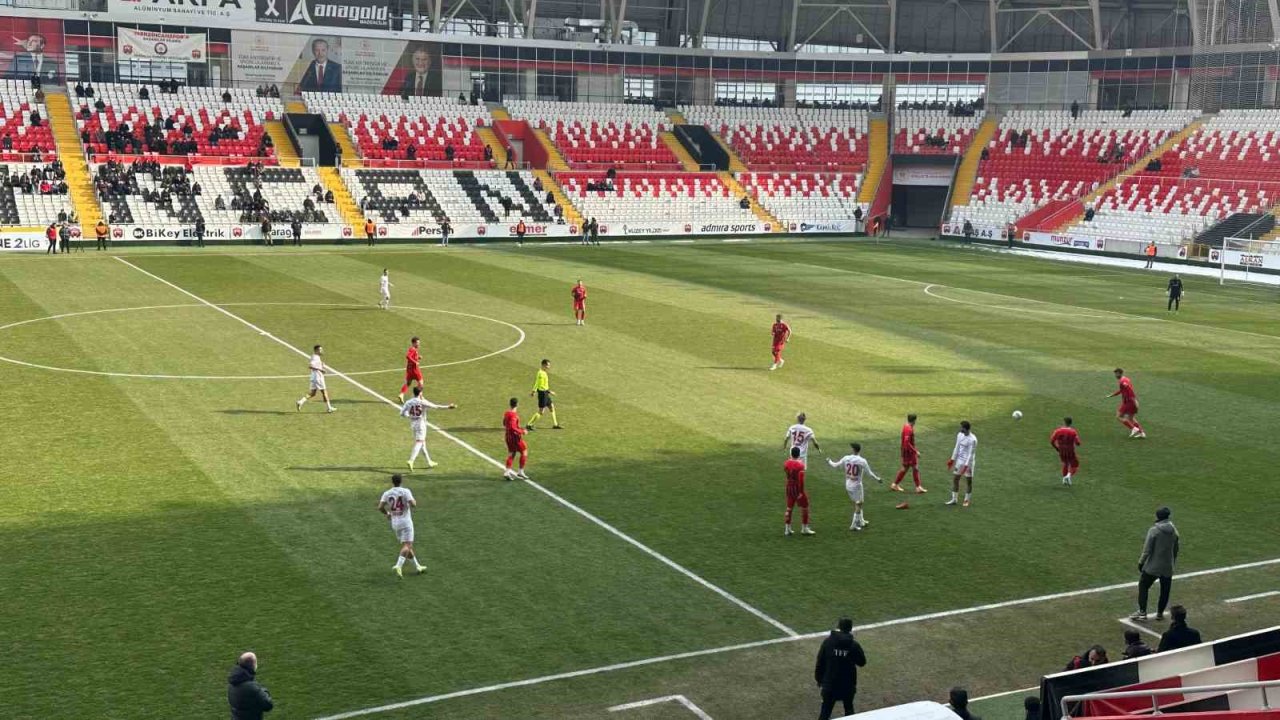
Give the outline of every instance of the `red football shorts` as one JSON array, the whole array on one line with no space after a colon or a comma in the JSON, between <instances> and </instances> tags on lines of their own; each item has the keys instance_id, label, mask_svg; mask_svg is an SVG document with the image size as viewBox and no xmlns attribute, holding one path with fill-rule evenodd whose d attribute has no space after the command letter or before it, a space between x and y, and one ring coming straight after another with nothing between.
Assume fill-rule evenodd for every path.
<instances>
[{"instance_id":1,"label":"red football shorts","mask_svg":"<svg viewBox=\"0 0 1280 720\"><path fill-rule=\"evenodd\" d=\"M1069 467L1079 467L1079 461L1074 449L1066 451L1059 450L1060 459L1063 464Z\"/></svg>"},{"instance_id":2,"label":"red football shorts","mask_svg":"<svg viewBox=\"0 0 1280 720\"><path fill-rule=\"evenodd\" d=\"M788 482L786 488L786 505L788 510L797 505L803 508L809 507L809 500L802 484L792 483Z\"/></svg>"},{"instance_id":3,"label":"red football shorts","mask_svg":"<svg viewBox=\"0 0 1280 720\"><path fill-rule=\"evenodd\" d=\"M573 310L585 310L585 300L573 300Z\"/></svg>"},{"instance_id":4,"label":"red football shorts","mask_svg":"<svg viewBox=\"0 0 1280 720\"><path fill-rule=\"evenodd\" d=\"M1121 415L1128 415L1132 416L1138 414L1138 404L1135 402L1122 402L1119 407L1117 412Z\"/></svg>"},{"instance_id":5,"label":"red football shorts","mask_svg":"<svg viewBox=\"0 0 1280 720\"><path fill-rule=\"evenodd\" d=\"M905 467L911 467L918 466L918 452L914 451L901 451L902 465Z\"/></svg>"},{"instance_id":6,"label":"red football shorts","mask_svg":"<svg viewBox=\"0 0 1280 720\"><path fill-rule=\"evenodd\" d=\"M772 350L775 354L781 351L785 348L786 342L775 342L772 346Z\"/></svg>"},{"instance_id":7,"label":"red football shorts","mask_svg":"<svg viewBox=\"0 0 1280 720\"><path fill-rule=\"evenodd\" d=\"M514 435L506 435L506 442L508 453L518 453L527 451L527 445L522 436Z\"/></svg>"},{"instance_id":8,"label":"red football shorts","mask_svg":"<svg viewBox=\"0 0 1280 720\"><path fill-rule=\"evenodd\" d=\"M412 369L406 369L405 375L406 383L410 381L416 380L419 384L423 384L423 377L420 368L416 368Z\"/></svg>"}]
</instances>

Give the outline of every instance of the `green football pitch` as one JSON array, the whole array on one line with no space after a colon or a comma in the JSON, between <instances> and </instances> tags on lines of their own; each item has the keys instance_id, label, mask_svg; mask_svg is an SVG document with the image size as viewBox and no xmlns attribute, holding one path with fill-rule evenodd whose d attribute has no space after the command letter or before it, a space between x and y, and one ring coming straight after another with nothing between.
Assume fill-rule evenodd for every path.
<instances>
[{"instance_id":1,"label":"green football pitch","mask_svg":"<svg viewBox=\"0 0 1280 720\"><path fill-rule=\"evenodd\" d=\"M1184 540L1174 595L1208 639L1273 624L1280 611L1280 591L1275 431L1280 413L1280 308L1274 291L1190 279L1181 313L1164 311L1165 275L918 243L755 241L750 243L355 249L222 249L0 258L0 385L3 395L0 490L0 696L6 718L205 718L225 715L225 676L237 653L255 649L279 718L692 718L797 719L817 714L811 664L822 634L843 614L853 617L870 661L860 678L859 709L945 695L956 684L981 697L1028 687L1094 642L1118 656L1143 536L1157 506L1168 504ZM866 531L853 534L842 476L811 455L808 482L816 537L783 537L782 435L803 410L828 457L859 441L875 472L893 478L903 416L916 412L925 487L902 512L887 485L868 487ZM460 407L433 413L429 446L440 467L408 475L425 575L394 576L396 540L374 506L410 451L411 432L394 408L408 337L422 335L428 398ZM550 358L561 432L544 418L529 438L531 483L503 481L501 415L514 395L527 419L539 359ZM973 507L946 507L946 463L959 421L967 418L980 440ZM1067 414L1083 434L1081 474L1067 489L1046 438ZM1131 441L1114 417L1115 366L1134 378L1149 439ZM337 413L293 402L307 390L306 356L323 343ZM784 369L769 372L769 326L780 311L795 330ZM588 325L574 325L568 289L580 277L590 290ZM1019 714L1017 693L976 705L989 719ZM390 268L395 308L375 308L381 269Z\"/></svg>"}]
</instances>

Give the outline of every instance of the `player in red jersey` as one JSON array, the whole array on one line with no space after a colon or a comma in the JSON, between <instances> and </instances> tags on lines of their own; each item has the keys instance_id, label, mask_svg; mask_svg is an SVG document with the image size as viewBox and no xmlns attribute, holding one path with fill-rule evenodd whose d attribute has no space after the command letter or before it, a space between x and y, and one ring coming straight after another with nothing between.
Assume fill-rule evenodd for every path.
<instances>
[{"instance_id":1,"label":"player in red jersey","mask_svg":"<svg viewBox=\"0 0 1280 720\"><path fill-rule=\"evenodd\" d=\"M773 363L770 368L771 371L782 367L785 363L781 356L783 350L791 334L791 328L784 322L782 314L777 314L771 329L772 337L772 349Z\"/></svg>"},{"instance_id":2,"label":"player in red jersey","mask_svg":"<svg viewBox=\"0 0 1280 720\"><path fill-rule=\"evenodd\" d=\"M572 289L571 292L573 303L573 307L576 324L580 326L585 325L585 301L587 297L587 290L580 279Z\"/></svg>"},{"instance_id":3,"label":"player in red jersey","mask_svg":"<svg viewBox=\"0 0 1280 720\"><path fill-rule=\"evenodd\" d=\"M790 458L784 462L784 471L786 478L786 510L784 516L784 536L794 535L791 524L794 505L799 505L802 511L802 524L801 535L815 535L814 531L809 527L809 500L804 486L805 464L800 458L801 450L800 446L793 446L790 451Z\"/></svg>"},{"instance_id":4,"label":"player in red jersey","mask_svg":"<svg viewBox=\"0 0 1280 720\"><path fill-rule=\"evenodd\" d=\"M527 462L528 454L527 444L523 437L526 431L521 425L517 409L518 403L518 398L512 397L509 401L509 410L504 413L503 424L508 453L504 478L508 480L515 479L529 479L524 470ZM519 472L513 470L512 465L517 453L519 457Z\"/></svg>"},{"instance_id":5,"label":"player in red jersey","mask_svg":"<svg viewBox=\"0 0 1280 720\"><path fill-rule=\"evenodd\" d=\"M405 382L399 393L398 398L403 405L405 393L409 390L410 382L415 382L419 388L423 388L423 377L421 372L419 347L420 337L413 336L410 345L405 354L406 361Z\"/></svg>"},{"instance_id":6,"label":"player in red jersey","mask_svg":"<svg viewBox=\"0 0 1280 720\"><path fill-rule=\"evenodd\" d=\"M1114 373L1119 383L1118 389L1106 397L1121 396L1121 402L1117 409L1117 417L1122 424L1130 429L1130 438L1146 438L1145 432L1136 418L1139 408L1134 388L1130 379L1125 376L1122 368L1116 368Z\"/></svg>"},{"instance_id":7,"label":"player in red jersey","mask_svg":"<svg viewBox=\"0 0 1280 720\"><path fill-rule=\"evenodd\" d=\"M914 425L917 419L917 414L908 414L907 420L902 429L900 450L901 454L902 466L890 488L896 492L905 492L900 485L907 471L911 470L916 494L928 493L926 489L922 487L918 467L920 454L915 443ZM905 500L896 506L897 509L909 509L909 502Z\"/></svg>"},{"instance_id":8,"label":"player in red jersey","mask_svg":"<svg viewBox=\"0 0 1280 720\"><path fill-rule=\"evenodd\" d=\"M1074 475L1078 472L1079 464L1076 448L1082 444L1078 432L1072 427L1073 421L1071 417L1065 417L1063 425L1052 432L1049 440L1051 445L1058 452L1062 465L1062 485L1071 486Z\"/></svg>"}]
</instances>

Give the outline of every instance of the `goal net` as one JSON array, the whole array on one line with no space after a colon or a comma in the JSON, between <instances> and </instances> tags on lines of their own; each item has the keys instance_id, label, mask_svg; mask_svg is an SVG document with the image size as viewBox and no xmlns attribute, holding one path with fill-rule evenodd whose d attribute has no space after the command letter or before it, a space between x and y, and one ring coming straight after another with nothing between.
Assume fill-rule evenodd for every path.
<instances>
[{"instance_id":1,"label":"goal net","mask_svg":"<svg viewBox=\"0 0 1280 720\"><path fill-rule=\"evenodd\" d=\"M1280 242L1228 237L1224 239L1222 249L1210 249L1210 261L1219 265L1220 271L1220 285L1229 281L1244 282L1266 282L1273 285L1280 281L1280 277L1273 274L1280 272Z\"/></svg>"}]
</instances>

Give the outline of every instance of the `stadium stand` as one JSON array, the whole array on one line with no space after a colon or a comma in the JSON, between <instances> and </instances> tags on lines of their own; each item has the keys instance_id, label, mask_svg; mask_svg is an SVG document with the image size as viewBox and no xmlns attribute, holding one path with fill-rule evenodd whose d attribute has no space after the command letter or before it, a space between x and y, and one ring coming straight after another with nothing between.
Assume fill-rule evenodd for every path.
<instances>
[{"instance_id":1,"label":"stadium stand","mask_svg":"<svg viewBox=\"0 0 1280 720\"><path fill-rule=\"evenodd\" d=\"M853 219L856 208L862 205L865 215L866 207L858 202L858 192L863 178L859 174L771 173L743 173L738 179L754 198L782 223L823 222Z\"/></svg>"},{"instance_id":2,"label":"stadium stand","mask_svg":"<svg viewBox=\"0 0 1280 720\"><path fill-rule=\"evenodd\" d=\"M613 181L604 180L598 173L562 172L555 177L584 217L594 217L610 222L676 222L684 220L707 222L749 223L757 220L749 208L744 210L723 180L714 173L619 173Z\"/></svg>"},{"instance_id":3,"label":"stadium stand","mask_svg":"<svg viewBox=\"0 0 1280 720\"><path fill-rule=\"evenodd\" d=\"M56 219L61 211L70 214L72 207L60 163L56 161L48 164L8 163L0 166L0 224L16 226L29 226L46 225Z\"/></svg>"},{"instance_id":4,"label":"stadium stand","mask_svg":"<svg viewBox=\"0 0 1280 720\"><path fill-rule=\"evenodd\" d=\"M680 161L659 137L660 133L670 130L671 123L665 114L645 105L602 103L533 101L519 100L508 102L507 108L513 118L526 120L535 128L543 130L556 145L571 169L586 169L611 167L637 169L679 169Z\"/></svg>"},{"instance_id":5,"label":"stadium stand","mask_svg":"<svg viewBox=\"0 0 1280 720\"><path fill-rule=\"evenodd\" d=\"M1067 111L1013 110L1002 119L994 139L988 144L986 157L981 161L969 205L959 209L954 219L987 225L1003 225L1022 217L1038 206L1050 201L1079 199L1094 191L1184 127L1199 114L1193 111L1084 111L1074 120Z\"/></svg>"},{"instance_id":6,"label":"stadium stand","mask_svg":"<svg viewBox=\"0 0 1280 720\"><path fill-rule=\"evenodd\" d=\"M155 155L161 163L185 162L189 155L194 162L246 163L251 159L274 162L274 150L263 123L283 115L283 106L278 98L256 97L251 90L181 86L173 93L161 93L153 86L148 90L149 99L140 99L140 86L110 83L96 84L96 97L73 98L77 127L85 150L97 161L144 153Z\"/></svg>"},{"instance_id":7,"label":"stadium stand","mask_svg":"<svg viewBox=\"0 0 1280 720\"><path fill-rule=\"evenodd\" d=\"M110 222L145 225L181 223L190 224L201 218L210 224L258 223L264 215L274 223L286 223L296 219L304 223L336 222L337 212L312 190L321 183L317 171L312 168L284 168L254 164L250 166L198 166L189 171L180 166L163 166L147 159L134 164L104 163L95 168L96 183Z\"/></svg>"},{"instance_id":8,"label":"stadium stand","mask_svg":"<svg viewBox=\"0 0 1280 720\"><path fill-rule=\"evenodd\" d=\"M690 122L704 125L720 135L751 170L796 169L835 171L862 171L868 160L868 113L864 110L815 108L791 109L758 107L682 106L680 111Z\"/></svg>"},{"instance_id":9,"label":"stadium stand","mask_svg":"<svg viewBox=\"0 0 1280 720\"><path fill-rule=\"evenodd\" d=\"M894 145L894 153L936 155L960 155L965 151L984 117L981 113L957 116L946 110L907 110L898 110L895 116L896 131Z\"/></svg>"},{"instance_id":10,"label":"stadium stand","mask_svg":"<svg viewBox=\"0 0 1280 720\"><path fill-rule=\"evenodd\" d=\"M303 96L308 108L346 126L351 135L351 139L367 167L461 167L480 169L493 167L494 163L485 159L484 144L475 130L492 125L493 117L485 106L460 105L455 99L432 97L400 97L364 94L305 92Z\"/></svg>"},{"instance_id":11,"label":"stadium stand","mask_svg":"<svg viewBox=\"0 0 1280 720\"><path fill-rule=\"evenodd\" d=\"M37 160L32 155L40 156L38 160L50 160L56 153L56 146L48 120L49 114L45 104L34 99L32 87L27 83L15 80L0 80L0 160L8 161Z\"/></svg>"},{"instance_id":12,"label":"stadium stand","mask_svg":"<svg viewBox=\"0 0 1280 720\"><path fill-rule=\"evenodd\" d=\"M1096 214L1092 222L1079 222L1073 229L1127 239L1152 239L1164 244L1193 239L1236 214L1246 214L1255 221L1280 203L1280 133L1275 130L1280 113L1270 110L1255 111L1225 110L1209 119L1188 137L1164 151L1155 163L1102 195L1095 206ZM1241 231L1251 223L1248 219L1236 224ZM1215 240L1220 244L1221 232Z\"/></svg>"},{"instance_id":13,"label":"stadium stand","mask_svg":"<svg viewBox=\"0 0 1280 720\"><path fill-rule=\"evenodd\" d=\"M546 223L553 222L554 203L546 204L544 196L533 190L534 177L531 171L482 171L458 170L451 172L381 168L344 169L341 175L359 206L369 215L382 222L394 223L437 224L446 217L453 225L497 223L522 218Z\"/></svg>"}]
</instances>

